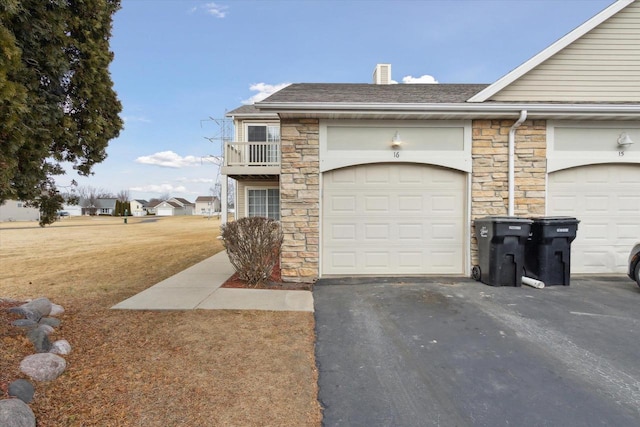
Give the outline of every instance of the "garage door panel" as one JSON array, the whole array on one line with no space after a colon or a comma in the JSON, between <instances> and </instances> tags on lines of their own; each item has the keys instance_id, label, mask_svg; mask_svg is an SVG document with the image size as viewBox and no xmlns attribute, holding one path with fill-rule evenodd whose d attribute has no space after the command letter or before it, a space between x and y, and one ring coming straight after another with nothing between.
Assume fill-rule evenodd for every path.
<instances>
[{"instance_id":1,"label":"garage door panel","mask_svg":"<svg viewBox=\"0 0 640 427\"><path fill-rule=\"evenodd\" d=\"M626 269L626 259L633 243L640 238L640 165L626 164L604 164L587 166L556 172L549 175L548 215L574 216L580 220L577 236L572 245L571 272L576 273L624 273Z\"/></svg>"},{"instance_id":2,"label":"garage door panel","mask_svg":"<svg viewBox=\"0 0 640 427\"><path fill-rule=\"evenodd\" d=\"M445 249L435 250L431 251L430 255L432 262L431 260L433 266L444 270L452 268L453 266L451 261L457 256L461 255L460 251L453 248L449 249L450 250Z\"/></svg>"},{"instance_id":3,"label":"garage door panel","mask_svg":"<svg viewBox=\"0 0 640 427\"><path fill-rule=\"evenodd\" d=\"M640 214L640 195L630 195L628 196L621 196L618 200L618 205L617 207L619 211L631 214ZM640 194L640 183L637 190Z\"/></svg>"},{"instance_id":4,"label":"garage door panel","mask_svg":"<svg viewBox=\"0 0 640 427\"><path fill-rule=\"evenodd\" d=\"M329 226L330 231L329 236L334 240L339 240L355 242L356 238L356 225L351 223L345 224L335 223Z\"/></svg>"},{"instance_id":5,"label":"garage door panel","mask_svg":"<svg viewBox=\"0 0 640 427\"><path fill-rule=\"evenodd\" d=\"M338 268L350 268L357 263L356 262L357 255L355 251L335 251L330 254L331 258L330 260L331 264Z\"/></svg>"},{"instance_id":6,"label":"garage door panel","mask_svg":"<svg viewBox=\"0 0 640 427\"><path fill-rule=\"evenodd\" d=\"M390 265L388 263L389 261L389 256L388 252L384 251L369 251L364 253L365 267L370 268L386 268Z\"/></svg>"},{"instance_id":7,"label":"garage door panel","mask_svg":"<svg viewBox=\"0 0 640 427\"><path fill-rule=\"evenodd\" d=\"M464 272L464 203L466 180L463 173L430 166L407 164L374 164L348 168L349 174L341 170L328 172L323 175L323 213L322 274L460 274ZM350 253L349 261L335 257L342 257Z\"/></svg>"},{"instance_id":8,"label":"garage door panel","mask_svg":"<svg viewBox=\"0 0 640 427\"><path fill-rule=\"evenodd\" d=\"M350 169L341 169L333 172L330 178L333 184L351 184L355 183L356 177L355 171Z\"/></svg>"},{"instance_id":9,"label":"garage door panel","mask_svg":"<svg viewBox=\"0 0 640 427\"><path fill-rule=\"evenodd\" d=\"M609 196L595 195L597 196L585 196L585 209L587 213L595 213L606 214L609 209L608 204L610 203Z\"/></svg>"},{"instance_id":10,"label":"garage door panel","mask_svg":"<svg viewBox=\"0 0 640 427\"><path fill-rule=\"evenodd\" d=\"M457 232L455 228L457 224L451 224L450 222L442 223L435 222L431 224L431 239L436 240L440 242L452 242L456 241Z\"/></svg>"},{"instance_id":11,"label":"garage door panel","mask_svg":"<svg viewBox=\"0 0 640 427\"><path fill-rule=\"evenodd\" d=\"M372 212L381 212L390 213L390 196L368 196L364 198L365 210Z\"/></svg>"},{"instance_id":12,"label":"garage door panel","mask_svg":"<svg viewBox=\"0 0 640 427\"><path fill-rule=\"evenodd\" d=\"M444 214L442 213L453 214L459 212L462 207L460 203L460 198L453 195L435 195L431 198L432 202L432 211L437 213Z\"/></svg>"},{"instance_id":13,"label":"garage door panel","mask_svg":"<svg viewBox=\"0 0 640 427\"><path fill-rule=\"evenodd\" d=\"M408 195L406 196L398 196L398 210L401 212L424 212L424 204L423 206L424 198L419 195Z\"/></svg>"},{"instance_id":14,"label":"garage door panel","mask_svg":"<svg viewBox=\"0 0 640 427\"><path fill-rule=\"evenodd\" d=\"M364 184L378 184L383 183L388 184L390 181L390 169L388 165L383 167L373 167L364 169Z\"/></svg>"},{"instance_id":15,"label":"garage door panel","mask_svg":"<svg viewBox=\"0 0 640 427\"><path fill-rule=\"evenodd\" d=\"M332 211L337 213L339 212L344 213L349 212L354 213L356 209L356 198L352 196L335 195L328 199L328 206Z\"/></svg>"},{"instance_id":16,"label":"garage door panel","mask_svg":"<svg viewBox=\"0 0 640 427\"><path fill-rule=\"evenodd\" d=\"M404 223L402 224L398 224L398 236L400 241L422 241L424 238L424 232L423 224L417 223Z\"/></svg>"},{"instance_id":17,"label":"garage door panel","mask_svg":"<svg viewBox=\"0 0 640 427\"><path fill-rule=\"evenodd\" d=\"M390 236L390 224L365 224L364 229L364 240L367 241L385 241L389 240Z\"/></svg>"}]
</instances>

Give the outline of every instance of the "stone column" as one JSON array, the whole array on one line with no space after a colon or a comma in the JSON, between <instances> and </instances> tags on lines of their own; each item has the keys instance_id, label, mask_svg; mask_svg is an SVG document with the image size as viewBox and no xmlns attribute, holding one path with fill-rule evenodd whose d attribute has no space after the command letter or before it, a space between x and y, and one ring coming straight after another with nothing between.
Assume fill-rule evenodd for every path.
<instances>
[{"instance_id":1,"label":"stone column","mask_svg":"<svg viewBox=\"0 0 640 427\"><path fill-rule=\"evenodd\" d=\"M311 282L319 277L319 207L320 201L319 178L319 119L281 119L281 147L282 151L280 185L280 208L284 239L281 258L281 273L284 281L293 282Z\"/></svg>"}]
</instances>

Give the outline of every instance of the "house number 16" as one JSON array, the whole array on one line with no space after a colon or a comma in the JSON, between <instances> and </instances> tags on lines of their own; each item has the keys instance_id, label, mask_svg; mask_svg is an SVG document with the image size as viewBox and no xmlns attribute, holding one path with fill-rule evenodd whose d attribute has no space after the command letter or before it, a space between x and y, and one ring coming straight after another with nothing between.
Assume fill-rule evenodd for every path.
<instances>
[{"instance_id":1,"label":"house number 16","mask_svg":"<svg viewBox=\"0 0 640 427\"><path fill-rule=\"evenodd\" d=\"M394 151L393 153L393 157L395 158L399 158L400 153L398 152L400 151Z\"/></svg>"}]
</instances>

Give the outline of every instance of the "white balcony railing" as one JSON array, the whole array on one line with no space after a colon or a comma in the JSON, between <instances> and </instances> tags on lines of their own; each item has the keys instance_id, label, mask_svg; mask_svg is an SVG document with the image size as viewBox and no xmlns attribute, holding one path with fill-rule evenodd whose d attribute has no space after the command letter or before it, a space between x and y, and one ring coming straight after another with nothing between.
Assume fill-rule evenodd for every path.
<instances>
[{"instance_id":1,"label":"white balcony railing","mask_svg":"<svg viewBox=\"0 0 640 427\"><path fill-rule=\"evenodd\" d=\"M280 142L232 142L225 144L224 163L225 166L240 166L255 167L280 166Z\"/></svg>"}]
</instances>

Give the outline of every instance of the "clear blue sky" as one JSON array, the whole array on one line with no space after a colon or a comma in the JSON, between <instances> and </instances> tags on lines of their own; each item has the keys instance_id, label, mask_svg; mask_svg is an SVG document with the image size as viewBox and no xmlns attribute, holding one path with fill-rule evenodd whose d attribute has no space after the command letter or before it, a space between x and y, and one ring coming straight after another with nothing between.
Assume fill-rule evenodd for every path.
<instances>
[{"instance_id":1,"label":"clear blue sky","mask_svg":"<svg viewBox=\"0 0 640 427\"><path fill-rule=\"evenodd\" d=\"M287 83L322 82L369 83L376 63L391 63L393 79L401 83L404 77L430 75L441 83L492 83L608 6L613 0L449 0L375 1L367 0L323 1L319 0L251 1L122 0L122 9L115 14L111 47L115 54L111 69L115 88L123 105L124 130L108 147L108 158L94 169L95 176L80 179L72 172L56 181L63 186L75 177L80 185L88 185L114 192L129 188L132 197L149 199L165 193L193 201L199 195L209 195L217 176L217 166L203 157L220 154L220 143L206 140L219 134L219 128L207 118L223 118L225 113L264 93L260 90Z\"/></svg>"}]
</instances>

